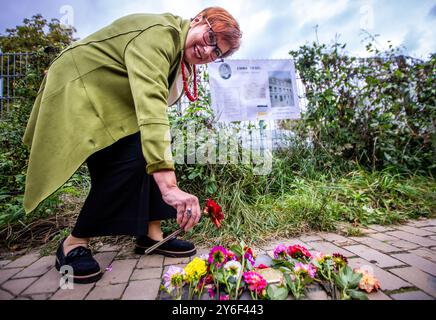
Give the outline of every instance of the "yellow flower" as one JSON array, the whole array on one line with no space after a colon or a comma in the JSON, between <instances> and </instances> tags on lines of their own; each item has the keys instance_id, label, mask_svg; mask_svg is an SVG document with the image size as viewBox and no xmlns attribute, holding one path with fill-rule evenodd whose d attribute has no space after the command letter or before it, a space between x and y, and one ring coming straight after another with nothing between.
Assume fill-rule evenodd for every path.
<instances>
[{"instance_id":1,"label":"yellow flower","mask_svg":"<svg viewBox=\"0 0 436 320\"><path fill-rule=\"evenodd\" d=\"M205 260L196 257L184 268L185 274L185 278L187 282L198 281L202 276L206 274L207 270L206 264Z\"/></svg>"}]
</instances>

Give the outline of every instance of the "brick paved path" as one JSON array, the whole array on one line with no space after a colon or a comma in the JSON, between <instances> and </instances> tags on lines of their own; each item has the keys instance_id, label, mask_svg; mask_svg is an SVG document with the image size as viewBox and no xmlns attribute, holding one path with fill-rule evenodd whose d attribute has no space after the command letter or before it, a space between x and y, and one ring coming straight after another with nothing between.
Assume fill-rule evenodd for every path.
<instances>
[{"instance_id":1,"label":"brick paved path","mask_svg":"<svg viewBox=\"0 0 436 320\"><path fill-rule=\"evenodd\" d=\"M280 243L305 245L308 249L329 253L338 252L348 257L351 267L362 267L374 273L381 283L382 290L368 295L371 300L403 300L434 300L436 296L436 219L424 219L409 222L405 225L385 226L374 225L362 230L364 237L346 237L331 233L307 234L295 239L284 239L256 249L257 255L272 255L273 248ZM38 253L27 254L12 261L6 260L0 261L0 300L21 299L54 299L94 300L98 299L153 300L157 298L161 277L170 265L178 265L182 267L189 262L190 258L165 258L159 255L143 256L132 254L132 248L125 248L102 246L95 255L103 270L111 264L111 271L106 271L101 280L94 284L74 285L74 289L64 290L60 289L60 276L54 267L55 256L40 257ZM327 295L322 291L315 291L308 294L308 299L327 299ZM204 248L198 250L197 256L209 251Z\"/></svg>"}]
</instances>

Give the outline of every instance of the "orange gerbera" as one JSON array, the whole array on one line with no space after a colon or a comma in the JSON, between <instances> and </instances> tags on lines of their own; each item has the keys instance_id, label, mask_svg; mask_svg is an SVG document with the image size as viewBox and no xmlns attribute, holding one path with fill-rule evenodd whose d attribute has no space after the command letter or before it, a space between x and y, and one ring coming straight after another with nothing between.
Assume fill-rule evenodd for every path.
<instances>
[{"instance_id":1,"label":"orange gerbera","mask_svg":"<svg viewBox=\"0 0 436 320\"><path fill-rule=\"evenodd\" d=\"M359 283L359 288L362 290L366 291L367 293L371 293L372 291L376 291L381 288L380 284L377 278L370 274L365 270L361 269L355 269L354 272L359 273L363 275Z\"/></svg>"}]
</instances>

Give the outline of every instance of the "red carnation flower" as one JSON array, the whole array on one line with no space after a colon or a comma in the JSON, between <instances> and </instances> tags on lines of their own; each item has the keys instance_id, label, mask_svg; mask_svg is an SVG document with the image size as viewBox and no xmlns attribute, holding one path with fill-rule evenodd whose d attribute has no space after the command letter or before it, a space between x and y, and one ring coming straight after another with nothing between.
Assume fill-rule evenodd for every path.
<instances>
[{"instance_id":1,"label":"red carnation flower","mask_svg":"<svg viewBox=\"0 0 436 320\"><path fill-rule=\"evenodd\" d=\"M210 275L207 275L204 279L204 281L206 285L209 284L213 284L214 282L213 276L209 274Z\"/></svg>"},{"instance_id":2,"label":"red carnation flower","mask_svg":"<svg viewBox=\"0 0 436 320\"><path fill-rule=\"evenodd\" d=\"M220 206L214 201L210 199L207 199L205 208L204 209L204 213L205 215L210 217L212 221L216 226L217 228L221 228L221 223L224 219L224 215Z\"/></svg>"},{"instance_id":3,"label":"red carnation flower","mask_svg":"<svg viewBox=\"0 0 436 320\"><path fill-rule=\"evenodd\" d=\"M295 245L293 246L289 246L288 249L288 255L295 259L308 258L312 257L308 250L304 247L299 245Z\"/></svg>"}]
</instances>

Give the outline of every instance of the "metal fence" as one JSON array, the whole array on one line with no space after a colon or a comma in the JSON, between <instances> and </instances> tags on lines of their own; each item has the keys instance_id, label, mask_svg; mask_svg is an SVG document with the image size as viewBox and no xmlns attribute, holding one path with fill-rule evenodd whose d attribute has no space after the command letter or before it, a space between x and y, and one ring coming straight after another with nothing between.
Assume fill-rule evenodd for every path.
<instances>
[{"instance_id":1,"label":"metal fence","mask_svg":"<svg viewBox=\"0 0 436 320\"><path fill-rule=\"evenodd\" d=\"M4 114L10 111L10 106L13 101L19 97L15 95L15 85L16 81L24 76L28 67L30 62L30 57L34 54L30 53L0 53L0 120Z\"/></svg>"}]
</instances>

